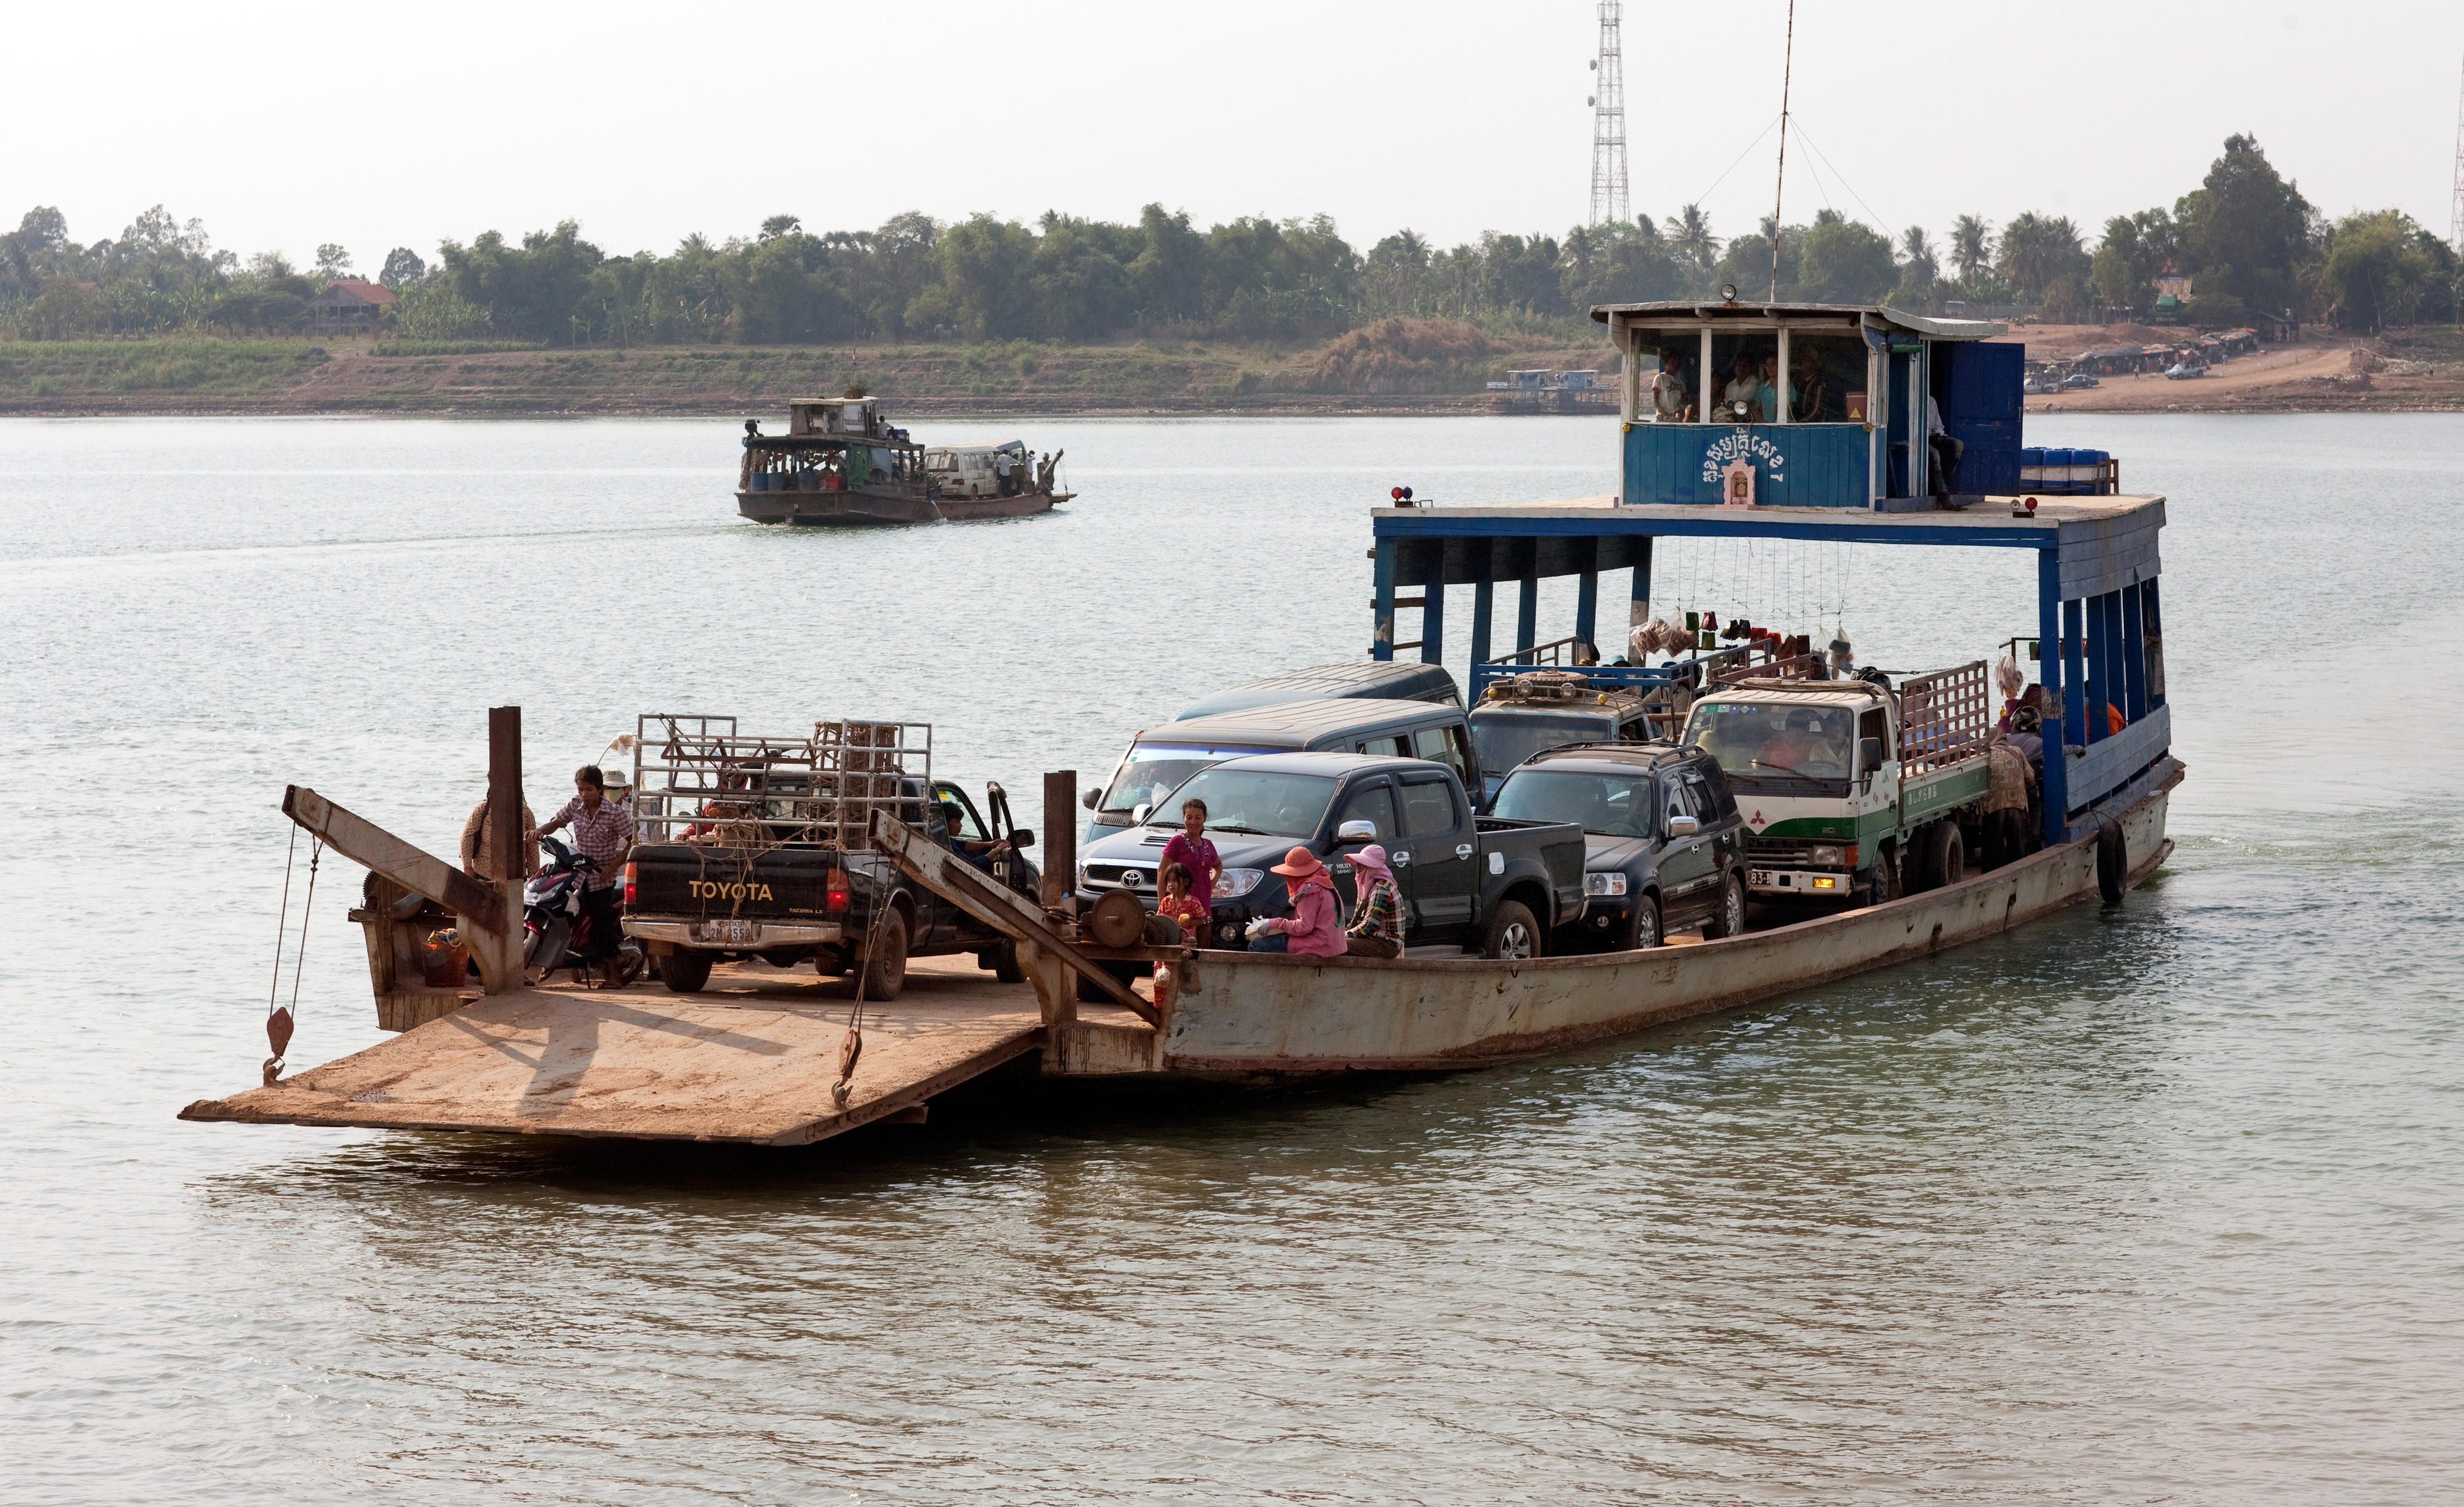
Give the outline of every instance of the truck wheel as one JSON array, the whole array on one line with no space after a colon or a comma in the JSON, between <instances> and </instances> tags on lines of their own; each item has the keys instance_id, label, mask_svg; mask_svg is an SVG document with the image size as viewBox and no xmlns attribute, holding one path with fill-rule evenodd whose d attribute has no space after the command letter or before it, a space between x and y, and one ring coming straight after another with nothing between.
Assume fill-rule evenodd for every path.
<instances>
[{"instance_id":1,"label":"truck wheel","mask_svg":"<svg viewBox=\"0 0 2464 1507\"><path fill-rule=\"evenodd\" d=\"M908 962L909 931L906 910L894 904L886 908L876 920L868 939L869 955L860 983L865 1000L886 1004L896 999L903 986Z\"/></svg>"},{"instance_id":2,"label":"truck wheel","mask_svg":"<svg viewBox=\"0 0 2464 1507\"><path fill-rule=\"evenodd\" d=\"M1661 940L1661 923L1659 898L1645 894L1639 898L1622 939L1621 950L1640 950L1660 946Z\"/></svg>"},{"instance_id":3,"label":"truck wheel","mask_svg":"<svg viewBox=\"0 0 2464 1507\"><path fill-rule=\"evenodd\" d=\"M1721 900L1713 915L1705 921L1701 932L1706 942L1740 935L1745 929L1747 900L1743 881L1732 872L1726 876Z\"/></svg>"},{"instance_id":4,"label":"truck wheel","mask_svg":"<svg viewBox=\"0 0 2464 1507\"><path fill-rule=\"evenodd\" d=\"M676 950L669 953L660 960L659 971L662 982L671 992L693 993L700 991L707 984L715 959L710 953Z\"/></svg>"},{"instance_id":5,"label":"truck wheel","mask_svg":"<svg viewBox=\"0 0 2464 1507\"><path fill-rule=\"evenodd\" d=\"M1001 983L1013 985L1026 982L1026 975L1018 959L1017 946L1014 941L1005 939L991 950L991 969Z\"/></svg>"},{"instance_id":6,"label":"truck wheel","mask_svg":"<svg viewBox=\"0 0 2464 1507\"><path fill-rule=\"evenodd\" d=\"M1900 872L1895 854L1885 853L1867 871L1864 903L1869 906L1878 906L1899 898L1901 895Z\"/></svg>"},{"instance_id":7,"label":"truck wheel","mask_svg":"<svg viewBox=\"0 0 2464 1507\"><path fill-rule=\"evenodd\" d=\"M1935 890L1961 882L1965 875L1964 847L1958 826L1955 821L1944 820L1929 825L1921 833L1917 850L1917 869L1911 888L1920 892Z\"/></svg>"},{"instance_id":8,"label":"truck wheel","mask_svg":"<svg viewBox=\"0 0 2464 1507\"><path fill-rule=\"evenodd\" d=\"M1515 960L1538 958L1544 954L1544 946L1539 927L1531 912L1520 902L1507 901L1499 906L1488 924L1483 954L1490 960Z\"/></svg>"}]
</instances>

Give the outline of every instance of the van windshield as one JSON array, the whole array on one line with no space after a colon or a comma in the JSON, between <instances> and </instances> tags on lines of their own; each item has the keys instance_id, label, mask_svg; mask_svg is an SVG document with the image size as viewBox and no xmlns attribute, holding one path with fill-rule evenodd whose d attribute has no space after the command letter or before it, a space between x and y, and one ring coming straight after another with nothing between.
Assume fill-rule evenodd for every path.
<instances>
[{"instance_id":1,"label":"van windshield","mask_svg":"<svg viewBox=\"0 0 2464 1507\"><path fill-rule=\"evenodd\" d=\"M1207 803L1207 829L1281 837L1310 838L1319 831L1336 784L1331 777L1250 770L1210 768L1195 776L1177 793L1181 799L1198 798Z\"/></svg>"},{"instance_id":2,"label":"van windshield","mask_svg":"<svg viewBox=\"0 0 2464 1507\"><path fill-rule=\"evenodd\" d=\"M1576 743L1613 741L1615 721L1601 717L1552 715L1539 716L1517 714L1477 716L1473 721L1473 733L1484 775L1500 775L1540 753Z\"/></svg>"},{"instance_id":3,"label":"van windshield","mask_svg":"<svg viewBox=\"0 0 2464 1507\"><path fill-rule=\"evenodd\" d=\"M1491 814L1497 817L1578 825L1588 833L1620 837L1652 836L1652 782L1648 776L1625 776L1553 770L1544 766L1519 770L1507 779L1497 795Z\"/></svg>"},{"instance_id":4,"label":"van windshield","mask_svg":"<svg viewBox=\"0 0 2464 1507\"><path fill-rule=\"evenodd\" d=\"M1248 754L1274 751L1266 748L1142 744L1134 747L1096 809L1103 814L1131 814L1141 805L1156 807L1187 779L1221 761Z\"/></svg>"}]
</instances>

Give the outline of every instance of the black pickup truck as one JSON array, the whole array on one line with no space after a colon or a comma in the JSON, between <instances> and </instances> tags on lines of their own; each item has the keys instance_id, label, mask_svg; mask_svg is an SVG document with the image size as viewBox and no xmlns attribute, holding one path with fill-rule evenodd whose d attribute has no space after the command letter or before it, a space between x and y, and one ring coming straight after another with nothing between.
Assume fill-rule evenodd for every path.
<instances>
[{"instance_id":1,"label":"black pickup truck","mask_svg":"<svg viewBox=\"0 0 2464 1507\"><path fill-rule=\"evenodd\" d=\"M1443 764L1401 757L1313 752L1248 756L1217 764L1196 774L1158 804L1150 823L1106 838L1089 849L1078 878L1082 902L1090 903L1108 890L1129 890L1153 908L1160 853L1177 828L1180 804L1192 796L1206 801L1209 831L1223 868L1223 882L1215 892L1208 946L1245 947L1244 927L1255 917L1284 915L1288 901L1284 880L1270 871L1296 846L1306 846L1332 866L1347 915L1354 900L1352 867L1342 856L1373 841L1386 847L1410 916L1406 946L1455 945L1496 958L1540 956L1550 934L1578 922L1584 910L1584 832L1573 824L1478 817L1455 771Z\"/></svg>"},{"instance_id":2,"label":"black pickup truck","mask_svg":"<svg viewBox=\"0 0 2464 1507\"><path fill-rule=\"evenodd\" d=\"M669 989L690 993L705 987L713 965L722 959L759 958L781 967L811 960L818 973L835 977L862 964L865 998L885 1001L897 997L910 957L970 953L1005 982L1023 981L1011 942L913 881L878 853L785 840L748 846L746 836L793 834L795 791L772 787L768 823L739 811L691 840L635 846L618 882L626 934L641 940ZM900 804L898 815L938 841L1008 839L1012 849L979 859L1001 884L1033 899L1040 893L1041 875L1023 854L1035 834L1013 824L1005 793L998 784L987 786L986 821L959 786L934 782L911 781L914 799ZM955 834L944 824L942 806L957 806L962 814Z\"/></svg>"}]
</instances>

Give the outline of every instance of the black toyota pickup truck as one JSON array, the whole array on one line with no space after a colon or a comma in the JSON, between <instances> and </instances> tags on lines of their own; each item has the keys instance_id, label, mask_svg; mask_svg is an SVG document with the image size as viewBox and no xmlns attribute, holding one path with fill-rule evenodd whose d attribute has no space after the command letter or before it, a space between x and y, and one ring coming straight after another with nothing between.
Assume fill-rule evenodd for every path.
<instances>
[{"instance_id":1,"label":"black toyota pickup truck","mask_svg":"<svg viewBox=\"0 0 2464 1507\"><path fill-rule=\"evenodd\" d=\"M865 998L885 1001L897 997L910 957L969 953L1007 983L1023 981L1011 942L905 875L883 854L788 840L773 846L744 846L741 837L765 827L792 835L794 791L772 787L773 824L753 822L751 812L732 812L698 840L636 845L618 880L626 933L642 941L669 989L690 993L703 988L716 961L757 957L781 967L811 960L819 973L832 977L863 964ZM985 820L959 786L941 782L912 781L913 801L902 801L897 814L938 841L1008 839L1013 849L981 859L996 880L1033 900L1040 891L1041 875L1023 854L1035 834L1013 824L1005 793L998 784L987 786ZM962 814L955 835L945 827L942 806L957 806Z\"/></svg>"},{"instance_id":2,"label":"black toyota pickup truck","mask_svg":"<svg viewBox=\"0 0 2464 1507\"><path fill-rule=\"evenodd\" d=\"M1156 804L1150 823L1106 838L1089 850L1078 878L1082 902L1090 903L1109 890L1128 890L1154 907L1156 869L1185 798L1202 799L1224 875L1213 898L1209 946L1239 949L1249 920L1284 914L1288 902L1284 880L1270 871L1296 846L1306 846L1332 866L1347 916L1355 898L1351 866L1342 856L1373 841L1386 848L1410 915L1406 946L1455 945L1495 958L1538 956L1551 933L1574 925L1583 914L1584 832L1573 824L1477 817L1453 768L1436 762L1389 756L1313 752L1248 756L1208 766Z\"/></svg>"}]
</instances>

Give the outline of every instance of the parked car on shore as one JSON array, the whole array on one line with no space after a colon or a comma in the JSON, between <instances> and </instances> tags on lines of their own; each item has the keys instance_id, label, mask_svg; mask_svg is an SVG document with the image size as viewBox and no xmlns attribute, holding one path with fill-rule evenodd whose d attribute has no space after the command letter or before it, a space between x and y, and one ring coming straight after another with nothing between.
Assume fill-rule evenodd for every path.
<instances>
[{"instance_id":1,"label":"parked car on shore","mask_svg":"<svg viewBox=\"0 0 2464 1507\"><path fill-rule=\"evenodd\" d=\"M2074 371L2063 378L2060 386L2063 390L2072 390L2100 387L2100 378L2083 371Z\"/></svg>"}]
</instances>

